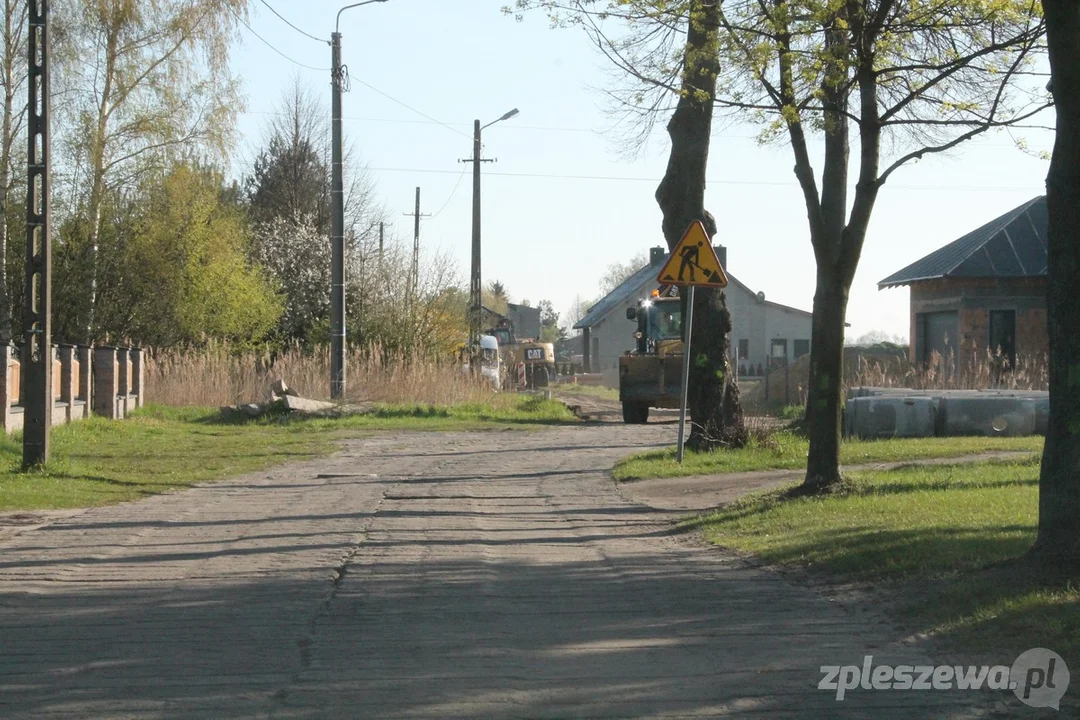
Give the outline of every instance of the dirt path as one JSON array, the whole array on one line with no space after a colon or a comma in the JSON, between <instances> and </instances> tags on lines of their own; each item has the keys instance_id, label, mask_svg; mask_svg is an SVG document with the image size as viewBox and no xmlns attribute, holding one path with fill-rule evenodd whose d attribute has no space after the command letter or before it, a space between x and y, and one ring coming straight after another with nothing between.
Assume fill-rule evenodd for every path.
<instances>
[{"instance_id":1,"label":"dirt path","mask_svg":"<svg viewBox=\"0 0 1080 720\"><path fill-rule=\"evenodd\" d=\"M675 511L706 511L731 502L751 493L768 491L802 480L805 475L805 468L767 470L629 481L620 484L620 492L629 499L656 509ZM888 470L911 465L949 465L1029 457L1032 453L1024 451L1003 451L972 454L958 457L918 459L896 462L881 462L844 466L844 471L849 472Z\"/></svg>"},{"instance_id":2,"label":"dirt path","mask_svg":"<svg viewBox=\"0 0 1080 720\"><path fill-rule=\"evenodd\" d=\"M622 454L673 442L674 427L599 425L538 431L386 436L350 442L340 456L116 507L96 509L0 540L0 716L7 718L264 718L663 717L860 718L975 717L986 698L977 693L853 691L842 704L817 687L822 664L859 664L867 653L878 663L926 663L916 651L889 643L897 634L868 608L844 609L786 579L669 531L671 516L622 498L606 472Z\"/></svg>"}]
</instances>

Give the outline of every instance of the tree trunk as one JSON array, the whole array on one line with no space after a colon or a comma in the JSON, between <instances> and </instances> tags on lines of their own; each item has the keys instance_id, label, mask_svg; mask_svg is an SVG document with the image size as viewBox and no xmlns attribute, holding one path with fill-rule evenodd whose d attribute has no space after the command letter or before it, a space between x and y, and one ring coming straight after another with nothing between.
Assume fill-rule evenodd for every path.
<instances>
[{"instance_id":1,"label":"tree trunk","mask_svg":"<svg viewBox=\"0 0 1080 720\"><path fill-rule=\"evenodd\" d=\"M671 141L671 150L665 175L657 189L655 197L663 214L663 231L669 250L673 250L692 221L702 221L711 239L716 233L716 221L704 208L704 193L718 66L716 49L719 23L719 3L697 0L691 3L685 54L686 65L680 98L667 128ZM701 289L696 296L688 403L693 428L687 445L696 450L712 449L724 445L742 446L747 437L738 390L728 357L728 335L731 323L723 292Z\"/></svg>"},{"instance_id":2,"label":"tree trunk","mask_svg":"<svg viewBox=\"0 0 1080 720\"><path fill-rule=\"evenodd\" d=\"M1075 300L1080 294L1080 5L1074 0L1044 0L1053 90L1057 114L1057 135L1047 185L1049 216L1048 243L1048 309L1050 413L1040 477L1040 509L1038 536L1033 551L1035 555L1056 567L1080 565L1080 444L1080 304Z\"/></svg>"},{"instance_id":3,"label":"tree trunk","mask_svg":"<svg viewBox=\"0 0 1080 720\"><path fill-rule=\"evenodd\" d=\"M687 447L698 452L724 447L742 447L747 443L748 437L736 378L731 366L729 337L732 326L724 292L714 289L698 288L695 293L695 326L690 349L691 357L688 400L692 424ZM699 316L708 317L711 322L703 327L696 321Z\"/></svg>"},{"instance_id":4,"label":"tree trunk","mask_svg":"<svg viewBox=\"0 0 1080 720\"><path fill-rule=\"evenodd\" d=\"M814 492L839 484L841 478L839 464L843 365L844 331L849 285L834 269L819 262L813 308L812 333L806 414L809 437L809 451L804 490Z\"/></svg>"}]
</instances>

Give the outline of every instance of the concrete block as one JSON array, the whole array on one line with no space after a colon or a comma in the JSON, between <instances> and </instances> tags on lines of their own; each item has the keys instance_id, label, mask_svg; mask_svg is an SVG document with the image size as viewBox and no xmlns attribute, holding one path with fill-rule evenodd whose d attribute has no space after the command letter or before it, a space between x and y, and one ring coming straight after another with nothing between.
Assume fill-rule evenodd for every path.
<instances>
[{"instance_id":1,"label":"concrete block","mask_svg":"<svg viewBox=\"0 0 1080 720\"><path fill-rule=\"evenodd\" d=\"M847 437L856 437L865 439L893 437L929 437L934 436L939 402L935 398L921 397L857 397L848 401L845 408L845 429Z\"/></svg>"},{"instance_id":2,"label":"concrete block","mask_svg":"<svg viewBox=\"0 0 1080 720\"><path fill-rule=\"evenodd\" d=\"M939 406L941 434L948 436L1023 436L1035 434L1036 418L1036 403L1033 398L1000 396L966 397L949 396L941 399Z\"/></svg>"}]
</instances>

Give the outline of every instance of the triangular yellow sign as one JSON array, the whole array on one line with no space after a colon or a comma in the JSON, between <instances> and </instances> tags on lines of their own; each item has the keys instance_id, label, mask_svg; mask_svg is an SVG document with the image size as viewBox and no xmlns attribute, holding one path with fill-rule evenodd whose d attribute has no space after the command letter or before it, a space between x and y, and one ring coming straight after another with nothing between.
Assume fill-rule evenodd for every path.
<instances>
[{"instance_id":1,"label":"triangular yellow sign","mask_svg":"<svg viewBox=\"0 0 1080 720\"><path fill-rule=\"evenodd\" d=\"M662 284L684 286L699 286L722 288L727 286L728 280L716 254L706 230L700 221L694 221L687 230L659 274L658 281Z\"/></svg>"}]
</instances>

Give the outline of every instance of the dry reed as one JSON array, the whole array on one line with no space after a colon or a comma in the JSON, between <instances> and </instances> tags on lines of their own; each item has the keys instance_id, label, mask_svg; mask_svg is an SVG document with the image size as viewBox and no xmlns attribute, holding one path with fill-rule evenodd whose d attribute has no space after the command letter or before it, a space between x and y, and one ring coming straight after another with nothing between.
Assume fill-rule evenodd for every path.
<instances>
[{"instance_id":1,"label":"dry reed","mask_svg":"<svg viewBox=\"0 0 1080 720\"><path fill-rule=\"evenodd\" d=\"M205 347L148 351L145 379L148 401L167 405L218 406L267 401L272 383L281 378L302 396L314 399L329 399L330 356L327 348L310 351L296 346L276 351L238 351L226 344L212 344ZM440 357L411 357L401 353L384 353L379 345L362 349L351 349L347 358L347 402L416 403L442 405L482 401L491 397L492 389L465 372L452 360Z\"/></svg>"}]
</instances>

